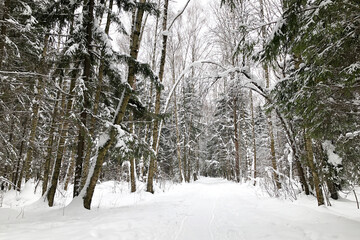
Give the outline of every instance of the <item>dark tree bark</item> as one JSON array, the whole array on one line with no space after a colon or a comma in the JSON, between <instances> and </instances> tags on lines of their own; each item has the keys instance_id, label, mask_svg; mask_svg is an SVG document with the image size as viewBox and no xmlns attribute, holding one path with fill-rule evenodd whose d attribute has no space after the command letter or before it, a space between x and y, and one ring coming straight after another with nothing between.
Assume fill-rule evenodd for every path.
<instances>
[{"instance_id":1,"label":"dark tree bark","mask_svg":"<svg viewBox=\"0 0 360 240\"><path fill-rule=\"evenodd\" d=\"M45 160L43 175L43 179L42 194L43 195L46 193L48 185L50 173L50 167L52 159L53 153L53 146L55 137L54 135L57 124L58 107L60 98L60 91L58 91L57 94L53 112L52 115L52 119L49 136L48 138L47 149L47 154ZM60 85L61 87L61 83L60 81Z\"/></svg>"},{"instance_id":2,"label":"dark tree bark","mask_svg":"<svg viewBox=\"0 0 360 240\"><path fill-rule=\"evenodd\" d=\"M316 193L317 200L318 202L318 206L323 205L324 205L324 197L322 192L320 180L318 174L317 168L314 161L313 152L313 148L311 139L309 135L305 129L304 133L305 143L306 152L307 154L306 155L309 167L312 173L314 181L314 186Z\"/></svg>"},{"instance_id":3,"label":"dark tree bark","mask_svg":"<svg viewBox=\"0 0 360 240\"><path fill-rule=\"evenodd\" d=\"M35 141L37 129L39 118L39 114L41 103L46 77L38 77L38 83L36 87L37 88L34 99L34 104L32 108L32 117L30 129L30 134L28 142L28 147L25 161L24 162L23 170L25 177L25 182L29 180L31 176L30 166L31 166L33 156L33 152L35 147ZM45 65L46 61L46 57L49 39L49 35L45 35L44 44L43 50L39 64L39 69L36 70L42 75L45 75L47 69Z\"/></svg>"},{"instance_id":4,"label":"dark tree bark","mask_svg":"<svg viewBox=\"0 0 360 240\"><path fill-rule=\"evenodd\" d=\"M22 189L21 188L23 173L21 169L21 164L23 161L23 157L22 159L24 149L26 134L27 130L27 126L28 118L25 118L22 127L23 125L22 141L21 139L19 154L16 166L15 171L14 177L12 181L15 184L14 187L15 190L15 185L18 190Z\"/></svg>"},{"instance_id":5,"label":"dark tree bark","mask_svg":"<svg viewBox=\"0 0 360 240\"><path fill-rule=\"evenodd\" d=\"M69 92L68 99L64 115L64 120L62 128L60 131L59 135L59 140L56 157L53 169L54 169L53 172L51 180L51 184L47 194L48 205L52 208L54 201L54 197L55 195L58 182L59 175L65 148L65 144L69 127L70 122L69 121L70 114L72 109L73 101L74 90L76 83L77 71L74 70L72 74L72 78L71 79Z\"/></svg>"},{"instance_id":6,"label":"dark tree bark","mask_svg":"<svg viewBox=\"0 0 360 240\"><path fill-rule=\"evenodd\" d=\"M331 198L335 200L338 200L339 196L337 191L337 187L332 178L333 172L332 170L331 172L331 168L324 153L324 149L322 147L320 142L318 141L317 140L316 147L316 151L320 161L321 162L320 171L321 174L323 179L323 182L325 182L328 188L330 195ZM327 171L323 172L326 167Z\"/></svg>"},{"instance_id":7,"label":"dark tree bark","mask_svg":"<svg viewBox=\"0 0 360 240\"><path fill-rule=\"evenodd\" d=\"M80 192L81 188L81 183L82 169L84 158L85 145L87 128L87 111L90 107L90 103L89 94L88 90L85 90L83 96L83 102L82 111L80 116L81 120L81 124L79 127L78 139L77 152L77 156L75 166L74 188L73 195L74 197L78 196ZM86 37L86 45L87 53L85 54L84 65L83 78L85 86L88 86L92 76L92 68L93 54L92 45L93 37L94 15L94 7L95 3L94 0L88 0L86 6L84 10L87 14L85 15Z\"/></svg>"},{"instance_id":8,"label":"dark tree bark","mask_svg":"<svg viewBox=\"0 0 360 240\"><path fill-rule=\"evenodd\" d=\"M5 46L5 37L7 33L7 31L6 20L9 19L9 12L10 0L5 0L3 7L3 15L1 19L0 36L0 69L2 69L2 65L4 60Z\"/></svg>"},{"instance_id":9,"label":"dark tree bark","mask_svg":"<svg viewBox=\"0 0 360 240\"><path fill-rule=\"evenodd\" d=\"M238 128L237 115L237 99L235 96L233 99L233 112L234 130L234 135L235 153L235 167L236 181L239 182L240 182L240 162L239 155L240 157L239 144Z\"/></svg>"},{"instance_id":10,"label":"dark tree bark","mask_svg":"<svg viewBox=\"0 0 360 240\"><path fill-rule=\"evenodd\" d=\"M96 117L95 117L98 113L102 88L104 73L105 64L104 63L105 52L104 48L101 52L101 57L98 75L97 89L96 90L94 102L93 107L93 115L91 119L88 141L87 142L87 149L85 157L83 164L81 185L81 189L84 186L88 175L90 158L93 146L93 143L91 138L94 137L95 130L96 126ZM108 8L108 12L106 24L104 33L108 35L109 33L111 21L111 14L113 7L113 0L110 0Z\"/></svg>"},{"instance_id":11,"label":"dark tree bark","mask_svg":"<svg viewBox=\"0 0 360 240\"><path fill-rule=\"evenodd\" d=\"M89 181L87 187L85 183L85 194L83 198L83 204L85 209L90 209L91 205L92 198L97 181L99 177L104 159L111 145L115 142L117 134L117 130L112 126L108 134L104 134L105 139L103 144L98 147L98 153L92 175L87 177ZM136 16L135 27L131 35L130 56L135 60L137 59L139 47L140 34L143 16L144 12L144 8L138 8ZM119 103L118 109L119 109L114 118L114 125L119 125L122 121L125 115L126 110L130 96L129 90L124 90L123 95ZM129 68L127 81L130 86L134 85L135 77L135 67L134 63L129 63ZM140 0L140 3L146 3L146 0Z\"/></svg>"}]
</instances>

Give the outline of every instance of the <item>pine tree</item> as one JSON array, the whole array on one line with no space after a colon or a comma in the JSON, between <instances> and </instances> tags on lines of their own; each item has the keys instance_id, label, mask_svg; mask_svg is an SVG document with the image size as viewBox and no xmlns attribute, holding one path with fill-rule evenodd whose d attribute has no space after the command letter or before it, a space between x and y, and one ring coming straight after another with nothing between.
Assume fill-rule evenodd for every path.
<instances>
[{"instance_id":1,"label":"pine tree","mask_svg":"<svg viewBox=\"0 0 360 240\"><path fill-rule=\"evenodd\" d=\"M157 84L157 87L160 87L159 83L148 65L139 63L137 60L140 44L140 35L144 13L146 11L153 13L157 13L153 4L148 4L145 0L141 0L136 6L137 8L135 20L135 24L132 28L130 50L130 56L120 56L111 50L109 60L125 60L129 68L127 78L127 84L124 84L118 81L120 92L119 101L110 127L103 132L99 137L99 142L97 148L97 152L96 159L92 167L92 176L89 175L87 182L84 187L84 207L90 210L92 198L96 184L100 174L103 162L108 151L113 144L117 142L118 137L123 137L127 134L120 126L125 116L127 107L129 102L135 100L132 87L135 81L135 74L140 73L148 77ZM109 69L107 69L107 75L112 78L116 77L117 79L121 79L117 72L118 69L110 69L112 65L108 62Z\"/></svg>"},{"instance_id":2,"label":"pine tree","mask_svg":"<svg viewBox=\"0 0 360 240\"><path fill-rule=\"evenodd\" d=\"M359 107L352 103L357 99L356 76L359 70L357 66L359 61L358 56L359 44L357 40L358 32L357 6L347 1L332 1L325 4L321 1L286 1L284 5L285 9L283 16L284 21L274 33L274 36L266 48L265 55L273 59L278 56L283 49L288 49L288 53L292 55L293 62L287 62L287 80L278 84L274 90L276 102L280 109L293 124L295 128L306 128L310 138L322 141L329 140L334 141L340 151L342 143L341 136L356 131L359 125L358 121L351 112L357 112ZM353 145L353 138L347 144ZM294 121L300 118L304 121ZM346 160L347 154L342 154ZM351 160L348 165L352 165ZM326 116L334 116L330 118Z\"/></svg>"}]
</instances>

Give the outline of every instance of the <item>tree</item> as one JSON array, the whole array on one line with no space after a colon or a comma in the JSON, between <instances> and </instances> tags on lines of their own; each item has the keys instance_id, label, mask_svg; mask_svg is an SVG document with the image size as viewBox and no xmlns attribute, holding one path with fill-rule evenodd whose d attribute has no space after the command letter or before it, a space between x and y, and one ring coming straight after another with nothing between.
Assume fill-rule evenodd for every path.
<instances>
[{"instance_id":1,"label":"tree","mask_svg":"<svg viewBox=\"0 0 360 240\"><path fill-rule=\"evenodd\" d=\"M354 131L360 125L351 112L357 111L358 107L352 103L357 100L356 77L359 69L355 67L358 61L358 42L356 38L358 33L356 14L358 8L349 1L332 1L325 4L321 1L286 1L284 5L285 9L282 19L285 21L274 31L274 36L265 49L265 55L271 59L278 56L283 49L288 49L288 53L292 55L292 62L287 62L287 80L280 83L275 87L274 92L277 105L296 128L306 127L308 138L322 141L332 139L341 150L342 141L341 136ZM300 118L304 121L295 121ZM325 116L333 116L331 119ZM352 144L352 140L346 144Z\"/></svg>"},{"instance_id":2,"label":"tree","mask_svg":"<svg viewBox=\"0 0 360 240\"><path fill-rule=\"evenodd\" d=\"M163 81L165 64L167 44L168 35L167 34L168 29L167 26L168 8L169 2L168 0L164 0L163 14L162 27L163 32L161 57L160 61L159 78L160 83ZM150 158L150 159L148 175L147 182L147 191L153 193L154 193L153 185L153 181L154 175L156 171L156 160L154 156ZM159 129L158 131L159 126L159 122L156 118L154 121L153 128L153 149L156 153L157 151L158 145ZM157 88L155 102L155 114L159 114L160 112L160 106L161 88Z\"/></svg>"},{"instance_id":3,"label":"tree","mask_svg":"<svg viewBox=\"0 0 360 240\"><path fill-rule=\"evenodd\" d=\"M125 85L121 93L120 100L116 109L111 127L105 132L100 135L97 150L96 160L92 167L92 175L89 175L87 182L84 187L84 192L83 201L85 209L90 209L92 198L97 181L99 177L104 159L109 149L117 140L118 136L123 137L125 133L124 132L119 125L124 118L127 106L132 95L132 89L127 88L133 86L135 78L135 74L141 71L146 72L147 75L151 77L154 82L158 79L152 75L148 65L140 65L137 61L139 47L140 35L143 17L146 7L150 7L151 12L155 7L146 3L146 0L141 0L138 6L134 23L135 25L131 34L130 54L130 58L127 58L129 68L127 77L127 81L128 86ZM116 56L115 52L111 53Z\"/></svg>"},{"instance_id":4,"label":"tree","mask_svg":"<svg viewBox=\"0 0 360 240\"><path fill-rule=\"evenodd\" d=\"M270 157L268 151L269 142L270 142L269 136L267 133L267 128L268 126L266 117L264 113L264 109L260 106L256 106L254 111L255 117L254 121L255 127L255 139L257 139L256 145L258 162L257 160L257 172L259 177L266 177L267 175L267 168L272 165L271 164Z\"/></svg>"},{"instance_id":5,"label":"tree","mask_svg":"<svg viewBox=\"0 0 360 240\"><path fill-rule=\"evenodd\" d=\"M83 102L81 108L80 118L81 122L79 128L77 148L77 154L75 166L75 170L74 189L73 193L74 197L78 196L80 192L81 186L81 179L85 146L87 126L87 112L90 107L89 84L93 75L93 69L94 57L92 44L93 42L93 36L94 20L95 0L88 0L84 2L83 10L84 14L83 26L84 32L84 51L84 55L82 79L84 85L83 96Z\"/></svg>"}]
</instances>

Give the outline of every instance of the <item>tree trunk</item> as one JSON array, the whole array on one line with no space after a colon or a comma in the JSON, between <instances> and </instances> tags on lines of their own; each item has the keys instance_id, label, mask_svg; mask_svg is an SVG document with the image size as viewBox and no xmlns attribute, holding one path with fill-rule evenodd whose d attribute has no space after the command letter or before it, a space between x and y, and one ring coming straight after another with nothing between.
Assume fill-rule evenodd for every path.
<instances>
[{"instance_id":1,"label":"tree trunk","mask_svg":"<svg viewBox=\"0 0 360 240\"><path fill-rule=\"evenodd\" d=\"M180 140L180 136L178 120L177 105L176 92L174 92L174 97L173 95L174 101L174 116L175 120L176 136L176 147L177 155L179 170L179 174L180 182L182 182L184 178L183 176L182 167L181 157ZM175 84L175 64L173 64L173 84Z\"/></svg>"},{"instance_id":2,"label":"tree trunk","mask_svg":"<svg viewBox=\"0 0 360 240\"><path fill-rule=\"evenodd\" d=\"M237 113L237 99L235 96L233 99L233 112L234 130L234 135L235 153L235 167L236 181L239 182L240 182L240 167L239 154L240 156L239 149L239 141L238 132Z\"/></svg>"},{"instance_id":3,"label":"tree trunk","mask_svg":"<svg viewBox=\"0 0 360 240\"><path fill-rule=\"evenodd\" d=\"M268 128L270 139L270 144L271 160L273 171L274 169L273 175L276 185L277 189L279 189L281 188L281 184L279 180L279 176L277 172L277 165L276 158L275 145L273 129L273 124L271 118L271 113L268 113L267 116Z\"/></svg>"},{"instance_id":4,"label":"tree trunk","mask_svg":"<svg viewBox=\"0 0 360 240\"><path fill-rule=\"evenodd\" d=\"M109 134L105 134L102 136L100 136L100 140L105 141L98 148L98 154L96 158L96 161L93 167L93 172L91 176L88 176L88 180L84 187L85 190L83 200L84 208L90 209L91 205L92 198L96 184L100 174L102 165L105 157L111 145L115 142L117 134L117 130L112 126ZM132 32L131 37L130 52L130 56L135 60L137 59L139 47L139 38L144 10L143 8L139 8L137 11L134 31ZM124 90L121 98L118 105L118 110L115 116L113 121L114 125L119 125L122 121L125 115L127 105L130 98L130 94L128 90ZM129 63L128 79L126 80L131 87L133 85L135 78L135 67L133 63ZM140 0L140 3L145 3L147 0Z\"/></svg>"},{"instance_id":5,"label":"tree trunk","mask_svg":"<svg viewBox=\"0 0 360 240\"><path fill-rule=\"evenodd\" d=\"M184 179L186 183L187 181L187 172L188 174L187 168L188 166L187 161L187 157L186 144L187 146L186 140L186 136L184 136L184 148L183 153L184 151L183 156L183 162L184 168L183 166L184 172Z\"/></svg>"},{"instance_id":6,"label":"tree trunk","mask_svg":"<svg viewBox=\"0 0 360 240\"><path fill-rule=\"evenodd\" d=\"M135 170L136 166L135 158L134 156L130 156L130 176L131 188L131 192L136 192L136 174ZM133 124L134 116L132 112L129 118L130 123L130 127L129 129L130 133L134 134L134 122ZM135 83L133 87L134 89L135 85Z\"/></svg>"},{"instance_id":7,"label":"tree trunk","mask_svg":"<svg viewBox=\"0 0 360 240\"><path fill-rule=\"evenodd\" d=\"M257 159L256 149L255 129L254 112L253 99L252 90L250 90L250 94L251 114L252 132L252 136L253 150L253 155L254 153L253 160L253 176L252 176L254 180L254 187L256 184L256 163Z\"/></svg>"},{"instance_id":8,"label":"tree trunk","mask_svg":"<svg viewBox=\"0 0 360 240\"><path fill-rule=\"evenodd\" d=\"M306 196L310 194L309 186L306 180L305 174L302 166L300 160L300 150L298 150L298 145L297 147L295 136L294 138L293 128L290 121L287 125L285 121L285 120L277 108L275 108L276 113L280 120L284 128L294 154L294 159L299 176L302 187L305 192ZM295 60L295 69L299 69L300 60L299 62L296 57Z\"/></svg>"},{"instance_id":9,"label":"tree trunk","mask_svg":"<svg viewBox=\"0 0 360 240\"><path fill-rule=\"evenodd\" d=\"M313 176L314 181L314 185L316 193L317 200L318 202L318 206L323 205L324 205L324 199L321 187L321 185L317 170L317 168L316 168L313 156L313 151L312 142L310 137L306 130L304 132L305 142L305 146L307 154L307 160L311 171Z\"/></svg>"},{"instance_id":10,"label":"tree trunk","mask_svg":"<svg viewBox=\"0 0 360 240\"><path fill-rule=\"evenodd\" d=\"M69 92L68 97L68 99L64 115L64 120L62 128L60 131L59 141L58 146L57 153L53 169L53 172L51 180L51 184L49 190L47 193L48 206L52 207L54 202L54 197L55 195L59 177L62 160L64 154L65 146L69 125L70 124L69 119L73 103L73 101L74 89L76 84L77 72L74 70L72 73Z\"/></svg>"},{"instance_id":11,"label":"tree trunk","mask_svg":"<svg viewBox=\"0 0 360 240\"><path fill-rule=\"evenodd\" d=\"M43 179L42 194L43 195L46 193L48 185L50 173L50 165L52 158L53 152L54 136L55 130L57 123L58 108L60 97L60 91L58 91L57 94L54 109L52 115L52 119L49 136L48 139L47 150L47 154L45 160L43 175ZM61 80L59 86L61 86L62 81Z\"/></svg>"},{"instance_id":12,"label":"tree trunk","mask_svg":"<svg viewBox=\"0 0 360 240\"><path fill-rule=\"evenodd\" d=\"M193 176L194 182L198 180L198 176L200 173L200 161L199 156L200 148L200 144L198 141L197 145L198 151L196 153L196 165L195 170L193 174Z\"/></svg>"},{"instance_id":13,"label":"tree trunk","mask_svg":"<svg viewBox=\"0 0 360 240\"><path fill-rule=\"evenodd\" d=\"M0 173L0 176L3 176L13 183L13 181L15 174L15 168L16 154L15 154L11 151L9 151L7 150L8 157L11 162L11 165L5 165L5 170L3 174ZM9 138L8 142L11 148L15 151L14 143L15 141L16 136L14 136L14 120L11 120L10 126L9 137ZM7 190L11 190L12 186L11 184L8 184L7 188L9 189ZM9 167L9 170L6 170L7 167Z\"/></svg>"},{"instance_id":14,"label":"tree trunk","mask_svg":"<svg viewBox=\"0 0 360 240\"><path fill-rule=\"evenodd\" d=\"M277 172L277 164L276 160L275 143L273 129L273 125L271 117L271 111L270 113L266 113L267 118L269 135L270 139L270 146L271 160L273 171L274 169L273 175L276 185L277 189L281 189L281 184L279 181L279 176ZM269 70L268 64L264 64L263 67L265 77L266 85L266 89L269 89L270 85ZM262 22L265 22L264 8L265 8L263 1L264 0L259 0L260 6L260 17ZM266 26L262 26L261 28L261 32L263 40L263 45L267 44L265 43L267 33L266 32Z\"/></svg>"},{"instance_id":15,"label":"tree trunk","mask_svg":"<svg viewBox=\"0 0 360 240\"><path fill-rule=\"evenodd\" d=\"M136 165L135 158L132 156L131 155L130 162L130 174L131 188L131 192L136 192L136 171L135 167Z\"/></svg>"},{"instance_id":16,"label":"tree trunk","mask_svg":"<svg viewBox=\"0 0 360 240\"><path fill-rule=\"evenodd\" d=\"M159 22L159 16L156 16L155 28L154 35L154 43L153 47L152 56L151 67L154 72L156 72L156 60L157 40L158 34L157 34ZM152 121L149 121L146 125L144 140L146 143L151 141L150 139L151 135ZM152 111L153 95L153 82L150 82L149 91L148 111ZM145 174L145 170L144 172L145 166L145 161L143 161L142 172L141 179ZM142 160L149 157L150 156L143 156L143 158ZM160 0L158 0L158 6L160 6Z\"/></svg>"},{"instance_id":17,"label":"tree trunk","mask_svg":"<svg viewBox=\"0 0 360 240\"><path fill-rule=\"evenodd\" d=\"M22 157L25 143L25 139L27 130L27 124L28 118L26 117L22 125L23 127L22 140L20 144L19 156L18 157L15 173L13 181L14 185L14 189L15 189L15 184L17 189L20 190L21 188L23 173L23 171L19 169L22 161Z\"/></svg>"},{"instance_id":18,"label":"tree trunk","mask_svg":"<svg viewBox=\"0 0 360 240\"><path fill-rule=\"evenodd\" d=\"M186 182L190 183L191 173L191 160L190 162L191 158L191 147L189 146L187 163L187 173ZM188 140L188 145L190 142L188 138ZM189 133L189 137L190 139L190 135Z\"/></svg>"},{"instance_id":19,"label":"tree trunk","mask_svg":"<svg viewBox=\"0 0 360 240\"><path fill-rule=\"evenodd\" d=\"M136 192L136 165L135 158L134 156L130 156L130 176L131 188L131 192ZM130 129L129 127L130 133L134 134L135 130L134 129L134 122L133 124L134 119L134 115L132 112L129 117L130 125ZM143 25L141 28L139 39L139 45L140 47L142 36L143 36L144 26L146 23L147 15L146 17ZM136 10L133 11L132 26L135 27L136 15ZM136 88L136 77L134 77L133 85L131 86L134 91ZM134 29L131 30L134 31Z\"/></svg>"},{"instance_id":20,"label":"tree trunk","mask_svg":"<svg viewBox=\"0 0 360 240\"><path fill-rule=\"evenodd\" d=\"M84 186L86 181L89 169L91 155L93 146L92 138L96 137L94 135L96 127L96 117L95 117L98 113L99 105L100 101L100 97L102 89L103 78L104 70L104 60L105 52L104 48L101 52L101 57L98 75L98 79L96 92L94 101L93 114L90 121L90 126L89 135L87 143L87 149L84 160L83 164L81 184L81 189ZM107 19L105 29L105 34L108 35L109 33L111 21L111 16L113 5L113 0L110 0L108 8Z\"/></svg>"},{"instance_id":21,"label":"tree trunk","mask_svg":"<svg viewBox=\"0 0 360 240\"><path fill-rule=\"evenodd\" d=\"M330 193L330 197L335 200L338 200L339 199L339 195L337 191L336 185L331 179L328 175L326 178L326 183L328 187Z\"/></svg>"},{"instance_id":22,"label":"tree trunk","mask_svg":"<svg viewBox=\"0 0 360 240\"><path fill-rule=\"evenodd\" d=\"M150 159L149 169L148 171L147 188L147 192L149 192L154 193L153 184L153 180L155 172L155 168L156 156L152 156ZM166 56L167 38L167 34L163 34L163 43L161 57L160 61L159 80L161 82L163 81L165 64ZM154 119L153 132L153 145L152 147L156 154L157 151L158 141L159 127L159 123L158 119ZM167 31L167 22L168 6L169 0L165 0L164 4L163 21L163 31ZM161 89L157 88L156 94L155 105L155 113L157 116L160 112L160 105Z\"/></svg>"},{"instance_id":23,"label":"tree trunk","mask_svg":"<svg viewBox=\"0 0 360 240\"><path fill-rule=\"evenodd\" d=\"M75 161L75 150L77 149L73 148L71 152L71 158L66 174L65 179L64 190L67 191L68 185L69 184L72 177L74 173Z\"/></svg>"},{"instance_id":24,"label":"tree trunk","mask_svg":"<svg viewBox=\"0 0 360 240\"><path fill-rule=\"evenodd\" d=\"M248 178L248 160L247 155L245 155L244 162L244 172L243 177L246 182ZM244 123L246 119L245 118L245 106L243 106L242 111L242 120ZM247 149L248 149L248 145L246 140L244 138L243 144L244 142L244 148ZM239 135L240 137L240 134Z\"/></svg>"},{"instance_id":25,"label":"tree trunk","mask_svg":"<svg viewBox=\"0 0 360 240\"><path fill-rule=\"evenodd\" d=\"M319 156L319 160L321 161L320 172L325 181L329 191L331 199L338 200L339 196L338 194L336 185L332 179L331 175L332 175L331 169L327 160L327 159L324 154L324 149L323 149L320 141L318 141L316 145L318 147L316 148ZM324 174L323 169L325 169L326 167L327 170Z\"/></svg>"},{"instance_id":26,"label":"tree trunk","mask_svg":"<svg viewBox=\"0 0 360 240\"><path fill-rule=\"evenodd\" d=\"M35 140L37 127L39 118L40 102L41 101L45 83L45 77L39 77L38 79L37 88L35 94L34 100L34 104L32 108L32 119L31 123L30 136L28 142L29 145L27 151L26 157L23 168L24 168L25 180L25 182L29 180L31 176L30 167L32 161L32 157L35 146ZM45 59L47 51L49 36L50 35L46 35L44 41L44 46L41 58L39 65L40 66L39 73L44 74L46 70L45 65Z\"/></svg>"},{"instance_id":27,"label":"tree trunk","mask_svg":"<svg viewBox=\"0 0 360 240\"><path fill-rule=\"evenodd\" d=\"M300 180L301 186L303 187L303 191L304 189L306 195L309 195L310 193L309 186L306 180L304 171L300 161L300 157L298 156L296 152L296 148L294 147L292 147L292 149L294 153L294 161L296 165L296 169L297 169ZM295 153L294 151L295 148Z\"/></svg>"},{"instance_id":28,"label":"tree trunk","mask_svg":"<svg viewBox=\"0 0 360 240\"><path fill-rule=\"evenodd\" d=\"M8 8L10 4L10 0L5 0L3 7L3 15L1 19L0 38L0 69L2 69L2 65L4 60L5 44L5 37L7 32L7 28L6 23L7 19L9 19L9 10Z\"/></svg>"},{"instance_id":29,"label":"tree trunk","mask_svg":"<svg viewBox=\"0 0 360 240\"><path fill-rule=\"evenodd\" d=\"M82 111L80 115L81 123L79 127L78 139L77 154L76 162L75 167L74 188L73 195L75 197L79 195L81 188L81 183L82 167L84 159L85 143L86 139L87 125L87 109L89 109L91 105L90 100L88 94L91 94L85 88L83 95L83 102ZM92 45L93 37L94 15L94 7L95 3L94 0L88 0L85 10L86 14L84 18L84 24L86 28L86 47L87 53L85 54L84 65L83 78L85 86L88 86L92 76L92 66L93 54Z\"/></svg>"}]
</instances>

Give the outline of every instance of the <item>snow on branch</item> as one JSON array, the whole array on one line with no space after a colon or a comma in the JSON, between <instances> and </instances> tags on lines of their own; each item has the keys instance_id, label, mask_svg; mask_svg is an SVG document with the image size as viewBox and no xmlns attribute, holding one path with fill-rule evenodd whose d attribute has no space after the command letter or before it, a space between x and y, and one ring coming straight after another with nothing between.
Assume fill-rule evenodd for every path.
<instances>
[{"instance_id":1,"label":"snow on branch","mask_svg":"<svg viewBox=\"0 0 360 240\"><path fill-rule=\"evenodd\" d=\"M245 81L243 86L247 88L249 88L255 91L268 100L270 100L267 91L260 86L255 79L255 78L250 72L248 67L235 67L228 69L227 69L219 64L210 60L200 60L192 63L182 71L182 72L175 82L175 83L170 91L168 96L166 100L165 107L163 111L163 114L165 114L168 108L171 99L176 88L185 75L194 67L197 67L203 64L212 64L222 68L223 69L225 69L225 71L218 73L214 77L215 79L219 79L227 76L232 73L237 73L235 72L242 73L248 80L249 81ZM246 86L250 84L254 86L250 87L252 86Z\"/></svg>"},{"instance_id":2,"label":"snow on branch","mask_svg":"<svg viewBox=\"0 0 360 240\"><path fill-rule=\"evenodd\" d=\"M210 60L199 60L192 63L184 69L180 75L175 82L175 83L170 91L166 100L165 106L162 114L165 114L169 106L170 101L178 85L183 78L193 67L197 67L203 64L212 64L220 67L226 70L222 72L217 74L214 78L219 79L227 76L232 73L239 72L245 75L248 80L250 80L245 83L245 85L249 83L255 86L255 88L247 87L257 92L261 95L268 99L268 95L266 91L258 84L254 81L254 77L250 72L248 67L238 68L240 67L235 67L228 69L225 68L219 64ZM160 122L158 138L157 142L159 143L160 141L161 132L163 123L162 119ZM159 145L161 144L157 144L156 154L157 152L158 154Z\"/></svg>"},{"instance_id":3,"label":"snow on branch","mask_svg":"<svg viewBox=\"0 0 360 240\"><path fill-rule=\"evenodd\" d=\"M179 18L183 13L187 7L191 0L188 0L187 2L181 11L179 11L179 12L175 17L169 26L167 30L168 31L170 30L177 18Z\"/></svg>"},{"instance_id":4,"label":"snow on branch","mask_svg":"<svg viewBox=\"0 0 360 240\"><path fill-rule=\"evenodd\" d=\"M185 75L194 67L196 67L203 64L214 64L218 66L220 66L220 65L216 63L209 60L200 60L192 63L182 71L182 72L175 82L166 100L165 107L163 111L163 114L165 114L167 110L171 99L176 88Z\"/></svg>"},{"instance_id":5,"label":"snow on branch","mask_svg":"<svg viewBox=\"0 0 360 240\"><path fill-rule=\"evenodd\" d=\"M345 137L348 139L352 139L351 140L356 137L359 136L360 136L360 130L358 131L350 132L346 133Z\"/></svg>"},{"instance_id":6,"label":"snow on branch","mask_svg":"<svg viewBox=\"0 0 360 240\"><path fill-rule=\"evenodd\" d=\"M325 149L328 156L328 162L335 166L341 165L342 161L342 159L339 155L335 153L335 146L330 142L332 141L327 140L322 143L323 148Z\"/></svg>"},{"instance_id":7,"label":"snow on branch","mask_svg":"<svg viewBox=\"0 0 360 240\"><path fill-rule=\"evenodd\" d=\"M0 74L9 75L20 75L20 76L22 75L26 77L29 76L33 76L48 77L48 75L41 74L33 72L13 71L0 71Z\"/></svg>"},{"instance_id":8,"label":"snow on branch","mask_svg":"<svg viewBox=\"0 0 360 240\"><path fill-rule=\"evenodd\" d=\"M15 187L15 188L20 190L15 184L6 178L1 176L0 177L0 183L2 183L3 182L8 184L14 187Z\"/></svg>"}]
</instances>

